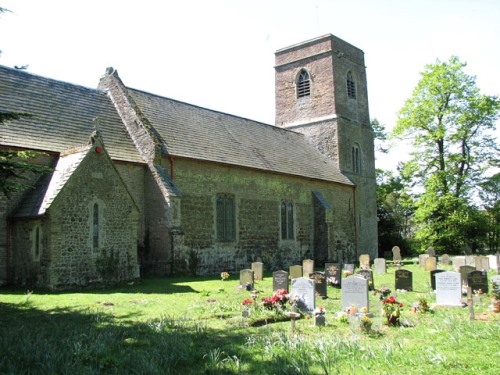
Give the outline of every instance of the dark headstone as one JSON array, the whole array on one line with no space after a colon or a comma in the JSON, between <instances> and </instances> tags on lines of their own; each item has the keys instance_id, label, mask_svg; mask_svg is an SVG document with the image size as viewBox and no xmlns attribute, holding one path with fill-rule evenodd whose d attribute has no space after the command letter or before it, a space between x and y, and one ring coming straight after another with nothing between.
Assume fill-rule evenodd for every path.
<instances>
[{"instance_id":1,"label":"dark headstone","mask_svg":"<svg viewBox=\"0 0 500 375\"><path fill-rule=\"evenodd\" d=\"M475 266L465 265L459 268L459 271L461 276L461 280L462 284L464 284L468 282L468 276L467 276L469 272L475 271Z\"/></svg>"},{"instance_id":2,"label":"dark headstone","mask_svg":"<svg viewBox=\"0 0 500 375\"><path fill-rule=\"evenodd\" d=\"M402 269L400 269L395 271L395 289L398 290L402 290L411 291L413 290L412 285L412 272L408 270Z\"/></svg>"},{"instance_id":3,"label":"dark headstone","mask_svg":"<svg viewBox=\"0 0 500 375\"><path fill-rule=\"evenodd\" d=\"M426 254L430 255L428 256L430 257L435 257L435 249L433 247L429 247L428 249L427 247Z\"/></svg>"},{"instance_id":4,"label":"dark headstone","mask_svg":"<svg viewBox=\"0 0 500 375\"><path fill-rule=\"evenodd\" d=\"M327 283L331 285L336 287L340 287L341 285L341 264L339 263L325 263L325 276L327 280Z\"/></svg>"},{"instance_id":5,"label":"dark headstone","mask_svg":"<svg viewBox=\"0 0 500 375\"><path fill-rule=\"evenodd\" d=\"M321 272L313 272L309 274L309 278L315 281L315 290L316 296L320 297L321 298L327 298L327 285L325 273Z\"/></svg>"},{"instance_id":6,"label":"dark headstone","mask_svg":"<svg viewBox=\"0 0 500 375\"><path fill-rule=\"evenodd\" d=\"M488 280L487 273L488 272L484 271L474 270L476 271L469 272L467 275L467 279L468 285L471 289L473 292L477 292L481 289L481 292L486 294L489 291L488 286Z\"/></svg>"},{"instance_id":7,"label":"dark headstone","mask_svg":"<svg viewBox=\"0 0 500 375\"><path fill-rule=\"evenodd\" d=\"M281 270L273 272L273 291L275 291L279 289L284 289L288 291L289 289L289 283L288 272L287 272L283 270Z\"/></svg>"},{"instance_id":8,"label":"dark headstone","mask_svg":"<svg viewBox=\"0 0 500 375\"><path fill-rule=\"evenodd\" d=\"M357 273L357 274L363 276L367 281L368 279L369 290L375 290L374 280L373 276L373 272L370 270L359 270Z\"/></svg>"},{"instance_id":9,"label":"dark headstone","mask_svg":"<svg viewBox=\"0 0 500 375\"><path fill-rule=\"evenodd\" d=\"M439 269L435 269L435 270L430 271L430 275L431 289L434 290L436 289L436 285L435 276L437 273L445 272L446 270Z\"/></svg>"}]
</instances>

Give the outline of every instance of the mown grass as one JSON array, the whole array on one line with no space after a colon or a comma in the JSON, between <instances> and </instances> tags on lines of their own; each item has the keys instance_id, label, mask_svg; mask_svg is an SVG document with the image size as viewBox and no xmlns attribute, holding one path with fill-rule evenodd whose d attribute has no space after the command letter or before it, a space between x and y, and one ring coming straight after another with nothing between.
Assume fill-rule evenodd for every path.
<instances>
[{"instance_id":1,"label":"mown grass","mask_svg":"<svg viewBox=\"0 0 500 375\"><path fill-rule=\"evenodd\" d=\"M489 298L483 295L475 306L476 320L470 321L468 308L438 308L432 313L411 313L408 308L422 297L432 303L435 297L430 291L429 274L415 265L408 265L414 274L414 292L397 293L397 298L405 304L403 315L413 327L386 327L380 314L381 303L376 296L370 295L370 309L374 314L374 334L368 335L360 332L357 321L342 322L333 315L341 309L341 290L329 286L327 299L317 302L327 309L327 327L314 327L312 321L304 318L296 322L295 334L290 335L290 322L284 321L282 315L257 307L252 307L250 318L243 318L241 301L249 297L248 291L238 289L237 274L223 282L217 277L143 279L141 283L103 290L56 293L0 287L0 374L346 374L424 374L461 374L465 373L498 374L500 366L500 315L488 312ZM375 286L394 288L394 268L389 268L385 275L375 275ZM261 297L272 295L272 279L269 273L264 280L255 283Z\"/></svg>"}]
</instances>

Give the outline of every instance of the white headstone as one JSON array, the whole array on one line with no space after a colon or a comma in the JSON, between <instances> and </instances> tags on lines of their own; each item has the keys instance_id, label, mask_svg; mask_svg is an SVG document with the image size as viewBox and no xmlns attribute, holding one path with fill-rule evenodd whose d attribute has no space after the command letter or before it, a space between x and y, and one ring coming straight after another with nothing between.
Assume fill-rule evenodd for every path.
<instances>
[{"instance_id":1,"label":"white headstone","mask_svg":"<svg viewBox=\"0 0 500 375\"><path fill-rule=\"evenodd\" d=\"M448 271L435 274L436 286L436 301L437 305L457 306L461 306L461 297L462 293L461 284L461 278L460 273L456 272Z\"/></svg>"},{"instance_id":2,"label":"white headstone","mask_svg":"<svg viewBox=\"0 0 500 375\"><path fill-rule=\"evenodd\" d=\"M453 264L454 269L457 271L459 271L460 267L466 265L465 256L458 256L454 257L452 262Z\"/></svg>"},{"instance_id":3,"label":"white headstone","mask_svg":"<svg viewBox=\"0 0 500 375\"><path fill-rule=\"evenodd\" d=\"M369 312L368 284L368 280L364 278L357 276L350 276L342 280L342 308L344 311L349 308L353 305L359 310L365 306Z\"/></svg>"},{"instance_id":4,"label":"white headstone","mask_svg":"<svg viewBox=\"0 0 500 375\"><path fill-rule=\"evenodd\" d=\"M497 270L499 264L499 260L497 255L488 255L489 262L490 268L490 269L495 270Z\"/></svg>"},{"instance_id":5,"label":"white headstone","mask_svg":"<svg viewBox=\"0 0 500 375\"><path fill-rule=\"evenodd\" d=\"M374 263L375 273L380 274L385 274L386 272L386 260L383 258L376 258L374 261Z\"/></svg>"},{"instance_id":6,"label":"white headstone","mask_svg":"<svg viewBox=\"0 0 500 375\"><path fill-rule=\"evenodd\" d=\"M301 306L301 311L305 311L310 312L315 309L315 281L307 278L301 277L300 278L292 279L291 284L291 297L298 297L303 302Z\"/></svg>"},{"instance_id":7,"label":"white headstone","mask_svg":"<svg viewBox=\"0 0 500 375\"><path fill-rule=\"evenodd\" d=\"M314 272L314 260L308 259L304 259L303 262L302 266L303 268L303 272L304 276L308 276L310 273Z\"/></svg>"}]
</instances>

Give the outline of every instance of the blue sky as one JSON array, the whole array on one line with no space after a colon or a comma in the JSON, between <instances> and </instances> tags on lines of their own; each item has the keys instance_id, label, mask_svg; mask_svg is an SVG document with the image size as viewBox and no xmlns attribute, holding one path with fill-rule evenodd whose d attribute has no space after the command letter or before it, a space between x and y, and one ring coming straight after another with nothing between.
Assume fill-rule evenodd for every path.
<instances>
[{"instance_id":1,"label":"blue sky","mask_svg":"<svg viewBox=\"0 0 500 375\"><path fill-rule=\"evenodd\" d=\"M278 49L325 34L332 33L365 51L371 118L376 118L390 129L396 121L396 113L411 94L425 65L455 55L468 64L465 72L477 76L477 83L484 94L495 95L500 94L500 0L286 0L206 0L158 1L88 0L84 1L44 0L0 0L0 6L13 11L0 17L0 65L29 65L28 72L94 88L108 65L116 68L124 83L128 86L205 107L268 123L274 124L274 52ZM404 158L405 151L395 148L389 156L378 156L377 167L393 168L396 161Z\"/></svg>"}]
</instances>

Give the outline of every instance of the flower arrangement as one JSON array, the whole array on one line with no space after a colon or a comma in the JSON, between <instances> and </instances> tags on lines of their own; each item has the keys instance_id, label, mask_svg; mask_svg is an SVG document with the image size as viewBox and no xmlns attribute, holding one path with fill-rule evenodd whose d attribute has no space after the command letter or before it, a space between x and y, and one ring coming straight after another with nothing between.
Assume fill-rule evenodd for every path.
<instances>
[{"instance_id":1,"label":"flower arrangement","mask_svg":"<svg viewBox=\"0 0 500 375\"><path fill-rule=\"evenodd\" d=\"M384 300L385 299L391 294L391 290L390 289L386 287L383 287L379 289L375 289L373 293L375 295L380 294L379 296L380 300Z\"/></svg>"},{"instance_id":2,"label":"flower arrangement","mask_svg":"<svg viewBox=\"0 0 500 375\"><path fill-rule=\"evenodd\" d=\"M389 326L399 326L400 322L401 309L403 306L403 304L398 302L392 294L390 297L382 301L383 305L383 312Z\"/></svg>"},{"instance_id":3,"label":"flower arrangement","mask_svg":"<svg viewBox=\"0 0 500 375\"><path fill-rule=\"evenodd\" d=\"M353 273L350 271L345 270L341 272L343 273L342 274L343 278L347 278L347 277L352 275Z\"/></svg>"},{"instance_id":4,"label":"flower arrangement","mask_svg":"<svg viewBox=\"0 0 500 375\"><path fill-rule=\"evenodd\" d=\"M351 306L346 308L345 311L346 314L356 314L358 311L357 307L355 305L351 305Z\"/></svg>"},{"instance_id":5,"label":"flower arrangement","mask_svg":"<svg viewBox=\"0 0 500 375\"><path fill-rule=\"evenodd\" d=\"M222 281L224 281L228 279L230 275L228 272L224 271L225 272L221 272L220 276Z\"/></svg>"},{"instance_id":6,"label":"flower arrangement","mask_svg":"<svg viewBox=\"0 0 500 375\"><path fill-rule=\"evenodd\" d=\"M243 299L242 305L244 306L248 306L253 304L253 300L249 299L245 299L244 301Z\"/></svg>"},{"instance_id":7,"label":"flower arrangement","mask_svg":"<svg viewBox=\"0 0 500 375\"><path fill-rule=\"evenodd\" d=\"M274 292L274 293L272 297L264 297L261 299L264 307L271 310L273 309L284 308L284 307L287 301L288 303L289 297L288 292L284 289L279 289Z\"/></svg>"},{"instance_id":8,"label":"flower arrangement","mask_svg":"<svg viewBox=\"0 0 500 375\"><path fill-rule=\"evenodd\" d=\"M292 311L295 311L300 310L304 307L305 303L304 298L301 296L297 294L293 294L295 295L289 295L289 302L292 308Z\"/></svg>"},{"instance_id":9,"label":"flower arrangement","mask_svg":"<svg viewBox=\"0 0 500 375\"><path fill-rule=\"evenodd\" d=\"M324 307L320 306L316 308L315 308L313 312L314 315L317 316L321 316L326 314L326 311Z\"/></svg>"},{"instance_id":10,"label":"flower arrangement","mask_svg":"<svg viewBox=\"0 0 500 375\"><path fill-rule=\"evenodd\" d=\"M371 318L366 315L364 315L360 320L360 330L365 333L370 333L371 331L372 326L373 322Z\"/></svg>"}]
</instances>

